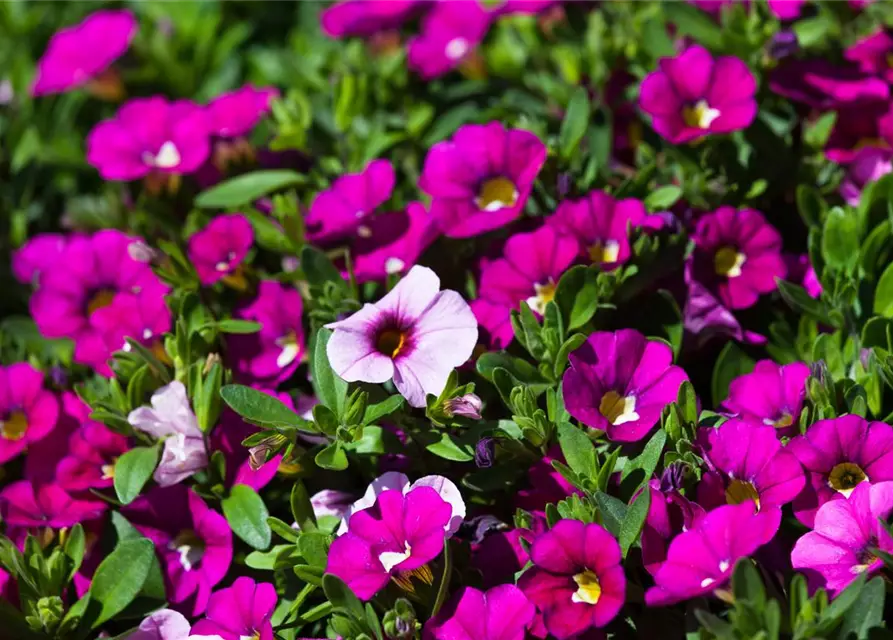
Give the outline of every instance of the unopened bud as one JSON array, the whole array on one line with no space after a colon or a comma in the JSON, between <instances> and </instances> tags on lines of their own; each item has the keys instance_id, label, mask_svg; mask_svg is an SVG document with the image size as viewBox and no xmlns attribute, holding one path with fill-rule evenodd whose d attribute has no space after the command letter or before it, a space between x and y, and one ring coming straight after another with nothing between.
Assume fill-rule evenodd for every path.
<instances>
[{"instance_id":1,"label":"unopened bud","mask_svg":"<svg viewBox=\"0 0 893 640\"><path fill-rule=\"evenodd\" d=\"M458 416L476 420L481 419L482 400L475 394L471 393L446 401L444 406L446 414L450 416Z\"/></svg>"}]
</instances>

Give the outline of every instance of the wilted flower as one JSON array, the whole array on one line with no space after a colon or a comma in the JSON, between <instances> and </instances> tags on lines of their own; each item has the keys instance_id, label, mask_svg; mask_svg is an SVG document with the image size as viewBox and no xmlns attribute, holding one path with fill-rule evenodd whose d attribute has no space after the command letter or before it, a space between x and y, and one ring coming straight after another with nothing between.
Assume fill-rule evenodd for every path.
<instances>
[{"instance_id":1,"label":"wilted flower","mask_svg":"<svg viewBox=\"0 0 893 640\"><path fill-rule=\"evenodd\" d=\"M409 41L407 54L409 67L418 72L423 79L429 80L444 74L458 66L473 52L486 35L494 16L477 0L454 0L450 2L439 3L423 18L420 33Z\"/></svg>"},{"instance_id":2,"label":"wilted flower","mask_svg":"<svg viewBox=\"0 0 893 640\"><path fill-rule=\"evenodd\" d=\"M89 498L75 498L56 484L33 483L27 480L21 480L6 486L0 493L0 514L7 525L19 527L48 527L56 529L70 527L78 523L99 517L109 506L105 501Z\"/></svg>"},{"instance_id":3,"label":"wilted flower","mask_svg":"<svg viewBox=\"0 0 893 640\"><path fill-rule=\"evenodd\" d=\"M483 592L475 588L467 587L458 592L440 613L425 624L423 639L428 640L458 640L462 637L477 640L524 640L527 629L533 621L536 611L533 605L518 587L511 585L502 585Z\"/></svg>"},{"instance_id":4,"label":"wilted flower","mask_svg":"<svg viewBox=\"0 0 893 640\"><path fill-rule=\"evenodd\" d=\"M327 345L327 352L332 368L343 380L382 383L392 379L398 391L415 407L425 407L426 394L438 395L443 389L452 370L470 357L477 339L477 323L468 305L456 291L440 291L440 280L430 268L415 266L391 291L375 304L368 304L348 318L326 325L334 331Z\"/></svg>"},{"instance_id":5,"label":"wilted flower","mask_svg":"<svg viewBox=\"0 0 893 640\"><path fill-rule=\"evenodd\" d=\"M324 32L334 38L372 35L380 31L397 27L407 20L417 8L423 4L422 0L341 0L323 11L321 17L321 25Z\"/></svg>"},{"instance_id":6,"label":"wilted flower","mask_svg":"<svg viewBox=\"0 0 893 640\"><path fill-rule=\"evenodd\" d=\"M247 135L269 111L271 102L279 95L278 90L272 87L256 88L250 85L246 85L238 89L224 93L214 98L206 107L209 133L222 138L234 138Z\"/></svg>"},{"instance_id":7,"label":"wilted flower","mask_svg":"<svg viewBox=\"0 0 893 640\"><path fill-rule=\"evenodd\" d=\"M55 396L44 388L44 375L27 363L17 363L4 367L0 365L0 465L17 456L32 444L46 437L53 430L59 416L59 403Z\"/></svg>"},{"instance_id":8,"label":"wilted flower","mask_svg":"<svg viewBox=\"0 0 893 640\"><path fill-rule=\"evenodd\" d=\"M729 396L723 403L723 407L735 416L752 423L770 426L776 429L779 436L791 436L799 433L799 420L806 393L805 384L809 374L809 366L803 363L796 362L785 365L779 365L769 360L761 360L755 366L753 372L740 376L732 381L729 387Z\"/></svg>"},{"instance_id":9,"label":"wilted flower","mask_svg":"<svg viewBox=\"0 0 893 640\"><path fill-rule=\"evenodd\" d=\"M252 245L254 240L253 228L247 219L239 213L215 217L202 229L189 237L188 257L195 267L200 281L203 285L209 285L221 280L234 283L237 288L242 288L239 279L240 267Z\"/></svg>"},{"instance_id":10,"label":"wilted flower","mask_svg":"<svg viewBox=\"0 0 893 640\"><path fill-rule=\"evenodd\" d=\"M243 640L247 638L262 640L275 640L271 621L278 599L274 585L270 583L257 583L249 577L238 577L231 586L215 592L209 600L205 617L197 622L192 629L193 634L203 636L218 636L223 640Z\"/></svg>"}]
</instances>

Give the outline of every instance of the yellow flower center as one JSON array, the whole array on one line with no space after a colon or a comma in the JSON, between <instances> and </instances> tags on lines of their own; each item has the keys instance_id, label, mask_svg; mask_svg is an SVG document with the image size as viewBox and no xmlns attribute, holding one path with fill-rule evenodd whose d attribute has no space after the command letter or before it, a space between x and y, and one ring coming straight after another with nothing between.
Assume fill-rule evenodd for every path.
<instances>
[{"instance_id":1,"label":"yellow flower center","mask_svg":"<svg viewBox=\"0 0 893 640\"><path fill-rule=\"evenodd\" d=\"M117 458L114 458L110 464L105 464L101 466L102 479L106 480L114 478L115 470L115 465Z\"/></svg>"},{"instance_id":2,"label":"yellow flower center","mask_svg":"<svg viewBox=\"0 0 893 640\"><path fill-rule=\"evenodd\" d=\"M396 329L386 329L379 334L376 341L376 347L379 352L395 359L403 349L406 341L406 336L404 332Z\"/></svg>"},{"instance_id":3,"label":"yellow flower center","mask_svg":"<svg viewBox=\"0 0 893 640\"><path fill-rule=\"evenodd\" d=\"M24 413L20 411L15 411L4 421L0 425L0 434L4 438L11 441L17 441L24 437L28 427L27 419Z\"/></svg>"},{"instance_id":4,"label":"yellow flower center","mask_svg":"<svg viewBox=\"0 0 893 640\"><path fill-rule=\"evenodd\" d=\"M588 253L592 262L598 264L608 264L616 262L618 258L620 250L620 243L615 240L608 240L603 243L599 241L589 247Z\"/></svg>"},{"instance_id":5,"label":"yellow flower center","mask_svg":"<svg viewBox=\"0 0 893 640\"><path fill-rule=\"evenodd\" d=\"M544 284L535 283L534 286L535 295L529 297L526 301L531 310L541 315L545 315L545 310L548 303L554 300L557 286L555 282L551 278Z\"/></svg>"},{"instance_id":6,"label":"yellow flower center","mask_svg":"<svg viewBox=\"0 0 893 640\"><path fill-rule=\"evenodd\" d=\"M860 150L864 148L885 148L889 146L884 140L878 137L863 137L858 140L852 150Z\"/></svg>"},{"instance_id":7,"label":"yellow flower center","mask_svg":"<svg viewBox=\"0 0 893 640\"><path fill-rule=\"evenodd\" d=\"M598 577L595 573L588 569L573 576L574 582L578 585L578 589L572 594L572 601L575 603L584 603L594 605L599 601L602 592Z\"/></svg>"},{"instance_id":8,"label":"yellow flower center","mask_svg":"<svg viewBox=\"0 0 893 640\"><path fill-rule=\"evenodd\" d=\"M635 396L623 396L612 390L605 393L602 397L599 407L599 412L614 426L638 420L640 416L635 410L636 406L636 400Z\"/></svg>"},{"instance_id":9,"label":"yellow flower center","mask_svg":"<svg viewBox=\"0 0 893 640\"><path fill-rule=\"evenodd\" d=\"M735 479L730 482L725 492L726 499L728 504L736 505L744 503L748 501L753 501L758 511L760 507L760 501L758 492L752 483Z\"/></svg>"},{"instance_id":10,"label":"yellow flower center","mask_svg":"<svg viewBox=\"0 0 893 640\"><path fill-rule=\"evenodd\" d=\"M774 420L767 418L763 420L763 424L779 429L790 427L793 423L793 417L790 413L785 412L781 416Z\"/></svg>"},{"instance_id":11,"label":"yellow flower center","mask_svg":"<svg viewBox=\"0 0 893 640\"><path fill-rule=\"evenodd\" d=\"M288 333L276 339L275 343L282 349L276 361L278 367L283 368L291 364L298 356L300 352L300 347L298 343L297 336L294 331L289 331Z\"/></svg>"},{"instance_id":12,"label":"yellow flower center","mask_svg":"<svg viewBox=\"0 0 893 640\"><path fill-rule=\"evenodd\" d=\"M699 100L696 104L687 106L683 108L683 119L686 125L693 128L708 129L711 125L720 115L719 110L710 107L706 100Z\"/></svg>"},{"instance_id":13,"label":"yellow flower center","mask_svg":"<svg viewBox=\"0 0 893 640\"><path fill-rule=\"evenodd\" d=\"M89 299L87 306L87 313L89 315L99 309L109 306L114 300L115 292L108 289L100 289Z\"/></svg>"},{"instance_id":14,"label":"yellow flower center","mask_svg":"<svg viewBox=\"0 0 893 640\"><path fill-rule=\"evenodd\" d=\"M833 467L829 475L828 483L831 488L848 498L854 489L861 483L869 480L867 474L856 464L848 462L842 462Z\"/></svg>"},{"instance_id":15,"label":"yellow flower center","mask_svg":"<svg viewBox=\"0 0 893 640\"><path fill-rule=\"evenodd\" d=\"M516 203L519 195L513 183L508 179L504 177L495 177L487 180L482 184L477 198L475 199L475 203L478 208L485 211L496 211L503 208L513 207Z\"/></svg>"},{"instance_id":16,"label":"yellow flower center","mask_svg":"<svg viewBox=\"0 0 893 640\"><path fill-rule=\"evenodd\" d=\"M741 268L746 261L746 256L738 252L736 248L729 246L719 248L714 257L714 265L715 271L718 275L732 278L740 276L742 272Z\"/></svg>"}]
</instances>

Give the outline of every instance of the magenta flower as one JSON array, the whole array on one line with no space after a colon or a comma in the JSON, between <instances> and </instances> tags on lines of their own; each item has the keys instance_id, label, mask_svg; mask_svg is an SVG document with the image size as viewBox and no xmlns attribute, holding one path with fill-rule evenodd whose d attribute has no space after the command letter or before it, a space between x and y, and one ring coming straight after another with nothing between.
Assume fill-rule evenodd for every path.
<instances>
[{"instance_id":1,"label":"magenta flower","mask_svg":"<svg viewBox=\"0 0 893 640\"><path fill-rule=\"evenodd\" d=\"M256 298L247 306L237 309L235 314L237 318L259 322L262 326L259 332L252 334L234 335L229 338L230 354L234 360L232 364L238 380L248 383L274 384L283 381L293 374L305 353L304 333L302 323L303 305L301 297L295 288L271 280L260 281Z\"/></svg>"},{"instance_id":2,"label":"magenta flower","mask_svg":"<svg viewBox=\"0 0 893 640\"><path fill-rule=\"evenodd\" d=\"M781 20L792 20L798 18L807 0L766 0L770 10L775 16Z\"/></svg>"},{"instance_id":3,"label":"magenta flower","mask_svg":"<svg viewBox=\"0 0 893 640\"><path fill-rule=\"evenodd\" d=\"M44 389L44 375L27 363L17 363L4 367L0 365L0 465L19 455L30 445L46 437L53 429L59 416L59 402L52 393Z\"/></svg>"},{"instance_id":4,"label":"magenta flower","mask_svg":"<svg viewBox=\"0 0 893 640\"><path fill-rule=\"evenodd\" d=\"M165 174L187 174L197 170L210 155L210 145L207 115L202 107L186 100L169 102L162 96L132 99L120 108L115 118L101 122L91 131L87 139L87 158L105 180L135 180L155 172Z\"/></svg>"},{"instance_id":5,"label":"magenta flower","mask_svg":"<svg viewBox=\"0 0 893 640\"><path fill-rule=\"evenodd\" d=\"M760 212L750 209L736 210L732 207L724 206L699 218L693 238L695 245L691 266L693 278L717 294L722 303L730 309L743 309L754 305L761 294L772 292L777 288L776 278L785 278L787 269L781 254L781 236L765 219Z\"/></svg>"},{"instance_id":6,"label":"magenta flower","mask_svg":"<svg viewBox=\"0 0 893 640\"><path fill-rule=\"evenodd\" d=\"M63 234L43 233L30 238L22 247L12 253L12 272L18 281L24 284L36 284L41 272L55 265L64 254L69 237Z\"/></svg>"},{"instance_id":7,"label":"magenta flower","mask_svg":"<svg viewBox=\"0 0 893 640\"><path fill-rule=\"evenodd\" d=\"M194 492L182 485L165 488L155 488L122 509L122 514L144 535L154 542L166 580L168 601L175 603L189 602L191 615L198 615L205 611L212 590L225 576L231 564L233 549L232 534L225 518L211 508Z\"/></svg>"},{"instance_id":8,"label":"magenta flower","mask_svg":"<svg viewBox=\"0 0 893 640\"><path fill-rule=\"evenodd\" d=\"M203 285L210 285L222 279L226 282L238 279L239 269L254 241L253 229L247 218L240 214L231 214L215 217L201 230L189 237L188 257L195 267L200 281Z\"/></svg>"},{"instance_id":9,"label":"magenta flower","mask_svg":"<svg viewBox=\"0 0 893 640\"><path fill-rule=\"evenodd\" d=\"M23 479L5 487L0 493L0 514L7 525L21 527L48 527L56 529L70 527L78 523L99 517L109 505L104 501L88 498L75 498L56 484L37 484Z\"/></svg>"},{"instance_id":10,"label":"magenta flower","mask_svg":"<svg viewBox=\"0 0 893 640\"><path fill-rule=\"evenodd\" d=\"M887 100L890 95L890 88L884 80L863 72L855 65L839 65L821 58L807 60L791 59L783 61L769 76L769 87L773 92L797 102L822 110L838 109Z\"/></svg>"},{"instance_id":11,"label":"magenta flower","mask_svg":"<svg viewBox=\"0 0 893 640\"><path fill-rule=\"evenodd\" d=\"M893 482L870 483L861 484L854 489L848 499L830 501L822 505L816 513L813 530L802 536L795 544L791 554L792 565L807 577L811 592L823 586L832 598L845 588L862 573L874 574L884 567L883 560L873 555L872 550L877 549L887 553L893 552L893 540L879 521L886 521L893 510Z\"/></svg>"},{"instance_id":12,"label":"magenta flower","mask_svg":"<svg viewBox=\"0 0 893 640\"><path fill-rule=\"evenodd\" d=\"M208 129L211 134L223 138L233 138L245 136L257 125L270 110L270 104L279 94L278 90L272 87L256 88L250 85L245 85L239 89L221 94L212 100L206 107L206 113L208 121Z\"/></svg>"},{"instance_id":13,"label":"magenta flower","mask_svg":"<svg viewBox=\"0 0 893 640\"><path fill-rule=\"evenodd\" d=\"M61 93L86 83L106 70L127 51L138 28L137 22L129 10L101 10L93 13L78 24L61 29L52 36L44 54L38 62L35 82L31 91L33 96Z\"/></svg>"},{"instance_id":14,"label":"magenta flower","mask_svg":"<svg viewBox=\"0 0 893 640\"><path fill-rule=\"evenodd\" d=\"M488 11L476 0L455 0L450 2L438 3L423 19L419 35L412 38L408 44L408 65L424 79L429 80L445 74L460 65L465 58L479 45L486 35L494 16L493 12Z\"/></svg>"},{"instance_id":15,"label":"magenta flower","mask_svg":"<svg viewBox=\"0 0 893 640\"><path fill-rule=\"evenodd\" d=\"M802 282L802 285L810 296L817 299L821 296L823 289L822 285L815 270L812 265L809 265L804 274Z\"/></svg>"},{"instance_id":16,"label":"magenta flower","mask_svg":"<svg viewBox=\"0 0 893 640\"><path fill-rule=\"evenodd\" d=\"M510 319L512 309L518 309L522 301L526 302L533 311L541 315L545 312L546 305L553 300L560 277L575 261L579 252L579 245L573 237L561 234L551 225L546 225L533 232L514 234L505 244L502 258L482 263L478 299L472 303L472 309L481 326L486 329L494 346L504 348L514 339Z\"/></svg>"},{"instance_id":17,"label":"magenta flower","mask_svg":"<svg viewBox=\"0 0 893 640\"><path fill-rule=\"evenodd\" d=\"M154 479L162 487L167 487L178 483L207 466L208 456L203 435L197 424L196 417L192 410L184 385L177 380L154 392L151 399L151 407L141 407L130 412L128 422L135 428L165 442L161 459L154 473Z\"/></svg>"},{"instance_id":18,"label":"magenta flower","mask_svg":"<svg viewBox=\"0 0 893 640\"><path fill-rule=\"evenodd\" d=\"M667 549L670 541L678 535L696 526L706 513L702 506L689 500L674 489L664 492L660 490L660 481L654 479L649 482L649 489L651 496L648 514L642 530L641 538L642 558L645 569L654 576L667 558Z\"/></svg>"},{"instance_id":19,"label":"magenta flower","mask_svg":"<svg viewBox=\"0 0 893 640\"><path fill-rule=\"evenodd\" d=\"M546 220L560 232L573 236L579 241L582 255L585 259L606 269L610 269L626 262L630 256L629 230L644 226L653 228L662 226L663 222L659 216L649 216L642 201L630 198L619 201L603 191L593 191L586 197L576 200L566 200L561 203L554 214Z\"/></svg>"},{"instance_id":20,"label":"magenta flower","mask_svg":"<svg viewBox=\"0 0 893 640\"><path fill-rule=\"evenodd\" d=\"M840 186L840 193L847 204L854 207L858 206L863 190L869 183L874 182L893 171L893 153L890 149L870 148L859 149L846 169L846 174Z\"/></svg>"},{"instance_id":21,"label":"magenta flower","mask_svg":"<svg viewBox=\"0 0 893 640\"><path fill-rule=\"evenodd\" d=\"M391 197L395 182L395 174L392 164L387 160L374 160L368 164L362 172L355 174L346 174L338 178L330 188L319 193L313 201L305 221L310 240L317 244L323 243L354 233L364 220Z\"/></svg>"},{"instance_id":22,"label":"magenta flower","mask_svg":"<svg viewBox=\"0 0 893 640\"><path fill-rule=\"evenodd\" d=\"M805 363L797 362L784 365L779 365L770 360L762 360L755 365L753 372L740 376L731 382L728 397L723 403L724 408L734 416L750 423L771 426L778 430L778 434L784 436L792 436L799 433L799 420L806 393L805 383L809 375L809 367Z\"/></svg>"},{"instance_id":23,"label":"magenta flower","mask_svg":"<svg viewBox=\"0 0 893 640\"><path fill-rule=\"evenodd\" d=\"M56 470L58 483L62 488L73 492L108 488L113 486L116 459L129 449L127 438L110 430L103 424L87 419L69 438L68 454L58 462Z\"/></svg>"},{"instance_id":24,"label":"magenta flower","mask_svg":"<svg viewBox=\"0 0 893 640\"><path fill-rule=\"evenodd\" d=\"M28 448L24 466L23 478L36 484L47 484L55 482L57 478L57 465L69 452L69 441L72 435L88 420L91 410L77 395L69 391L63 391L59 396L59 415L51 432L53 437L46 437L32 444Z\"/></svg>"},{"instance_id":25,"label":"magenta flower","mask_svg":"<svg viewBox=\"0 0 893 640\"><path fill-rule=\"evenodd\" d=\"M201 636L218 636L223 640L243 640L247 638L261 640L274 640L271 618L278 599L274 585L269 583L257 583L249 577L238 577L231 586L216 592L210 598L205 617L197 622L192 628L192 633Z\"/></svg>"},{"instance_id":26,"label":"magenta flower","mask_svg":"<svg viewBox=\"0 0 893 640\"><path fill-rule=\"evenodd\" d=\"M639 105L642 110L652 116L652 127L672 144L689 142L711 134L722 134L747 128L757 115L757 104L755 100L756 82L753 75L744 62L735 57L723 56L715 59L704 47L693 45L675 58L662 58L659 62L659 69L651 73L643 80L640 90Z\"/></svg>"},{"instance_id":27,"label":"magenta flower","mask_svg":"<svg viewBox=\"0 0 893 640\"><path fill-rule=\"evenodd\" d=\"M736 505L724 505L709 512L695 524L694 528L680 534L670 543L666 560L654 576L656 584L645 593L645 601L648 606L664 606L703 595L722 587L731 576L735 563L741 558L749 556L775 536L781 522L781 510L777 508L765 509L755 513L753 504L748 502Z\"/></svg>"},{"instance_id":28,"label":"magenta flower","mask_svg":"<svg viewBox=\"0 0 893 640\"><path fill-rule=\"evenodd\" d=\"M549 633L560 640L573 637L593 627L602 628L617 615L625 602L626 580L621 563L621 552L619 544L607 531L597 524L584 524L578 520L565 520L558 521L553 528L535 539L530 549L530 557L533 564L519 579L518 586L543 615L545 626Z\"/></svg>"},{"instance_id":29,"label":"magenta flower","mask_svg":"<svg viewBox=\"0 0 893 640\"><path fill-rule=\"evenodd\" d=\"M342 0L322 11L321 22L323 32L334 38L357 36L367 36L402 25L423 2L419 0Z\"/></svg>"},{"instance_id":30,"label":"magenta flower","mask_svg":"<svg viewBox=\"0 0 893 640\"><path fill-rule=\"evenodd\" d=\"M807 483L800 495L794 501L793 506L795 517L807 526L812 527L817 510L828 501L846 499L860 483L866 482L875 483L893 480L893 426L880 422L869 422L856 415L846 415L833 419L821 420L810 426L806 433L791 440L787 447L798 459L806 471Z\"/></svg>"},{"instance_id":31,"label":"magenta flower","mask_svg":"<svg viewBox=\"0 0 893 640\"><path fill-rule=\"evenodd\" d=\"M672 349L663 342L647 340L644 335L633 329L623 329L616 332L594 332L582 346L570 354L570 368L563 374L562 387L567 409L573 417L589 427L605 431L610 440L622 442L636 441L645 437L659 419L664 407L677 399L679 387L688 379L683 369L672 365L673 356Z\"/></svg>"},{"instance_id":32,"label":"magenta flower","mask_svg":"<svg viewBox=\"0 0 893 640\"><path fill-rule=\"evenodd\" d=\"M382 383L392 378L397 389L413 407L424 407L427 394L437 395L443 390L450 372L469 358L477 340L477 323L468 305L456 291L440 291L440 279L430 268L415 266L391 291L375 304L368 304L348 318L328 325L334 332L327 346L327 353L333 369L343 380Z\"/></svg>"},{"instance_id":33,"label":"magenta flower","mask_svg":"<svg viewBox=\"0 0 893 640\"><path fill-rule=\"evenodd\" d=\"M459 128L451 140L437 143L428 152L419 182L420 189L432 196L431 213L447 236L457 238L470 237L504 226L518 217L525 205L535 179L545 161L547 153L546 147L536 135L520 129L506 130L500 122L492 122L486 125L465 125Z\"/></svg>"},{"instance_id":34,"label":"magenta flower","mask_svg":"<svg viewBox=\"0 0 893 640\"><path fill-rule=\"evenodd\" d=\"M847 60L856 63L861 71L867 74L883 77L887 82L893 82L893 42L893 37L886 31L882 29L861 39L846 49L844 56Z\"/></svg>"},{"instance_id":35,"label":"magenta flower","mask_svg":"<svg viewBox=\"0 0 893 640\"><path fill-rule=\"evenodd\" d=\"M330 548L326 572L340 577L361 600L368 600L385 587L393 575L418 569L437 557L443 549L446 532L452 513L452 507L440 497L435 489L429 486L420 486L406 493L396 490L387 490L379 494L374 506L354 513L350 518L348 532L334 540Z\"/></svg>"},{"instance_id":36,"label":"magenta flower","mask_svg":"<svg viewBox=\"0 0 893 640\"><path fill-rule=\"evenodd\" d=\"M688 288L688 293L683 310L683 321L685 330L698 338L698 343L702 344L717 335L730 337L735 340L755 344L762 344L766 342L766 337L743 328L740 322L732 312L706 287L693 277L691 261L686 264L685 273L685 281Z\"/></svg>"},{"instance_id":37,"label":"magenta flower","mask_svg":"<svg viewBox=\"0 0 893 640\"><path fill-rule=\"evenodd\" d=\"M738 504L751 501L755 503L756 510L779 507L792 501L798 495L805 485L804 473L797 458L783 447L777 436L775 428L732 419L715 428L699 429L698 442L709 469L703 476L698 488L698 502L707 509L723 504Z\"/></svg>"},{"instance_id":38,"label":"magenta flower","mask_svg":"<svg viewBox=\"0 0 893 640\"><path fill-rule=\"evenodd\" d=\"M507 584L491 588L486 593L471 587L463 588L440 613L425 624L423 636L423 640L525 640L526 631L535 618L536 609L519 588L513 585Z\"/></svg>"}]
</instances>

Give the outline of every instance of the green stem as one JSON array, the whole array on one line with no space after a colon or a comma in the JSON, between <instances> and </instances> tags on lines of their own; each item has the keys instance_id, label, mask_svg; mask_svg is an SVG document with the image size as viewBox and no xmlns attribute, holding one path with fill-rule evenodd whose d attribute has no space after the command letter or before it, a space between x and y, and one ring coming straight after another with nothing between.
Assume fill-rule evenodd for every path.
<instances>
[{"instance_id":1,"label":"green stem","mask_svg":"<svg viewBox=\"0 0 893 640\"><path fill-rule=\"evenodd\" d=\"M449 541L446 539L444 549L444 561L442 577L432 611L432 617L436 616L443 605L447 597L452 567L451 549Z\"/></svg>"}]
</instances>

